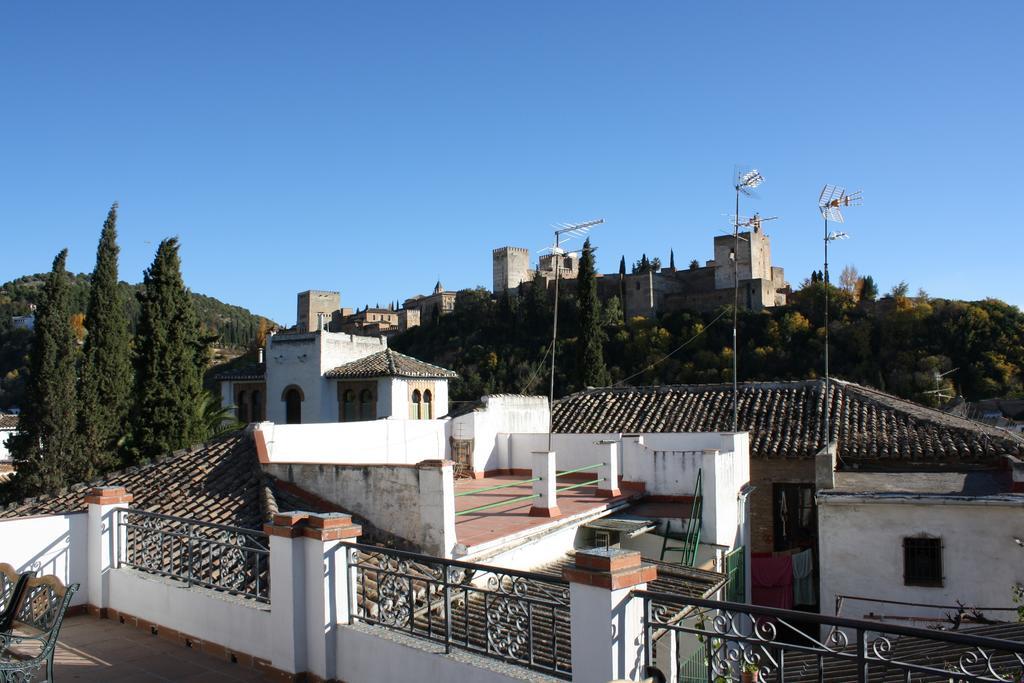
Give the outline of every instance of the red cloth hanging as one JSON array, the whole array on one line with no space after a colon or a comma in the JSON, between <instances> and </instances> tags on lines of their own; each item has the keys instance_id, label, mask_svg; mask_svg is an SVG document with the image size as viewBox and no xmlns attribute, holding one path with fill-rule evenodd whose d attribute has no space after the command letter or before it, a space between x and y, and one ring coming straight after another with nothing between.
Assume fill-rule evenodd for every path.
<instances>
[{"instance_id":1,"label":"red cloth hanging","mask_svg":"<svg viewBox=\"0 0 1024 683\"><path fill-rule=\"evenodd\" d=\"M752 603L758 605L788 609L793 609L793 567L791 554L777 557L751 557Z\"/></svg>"}]
</instances>

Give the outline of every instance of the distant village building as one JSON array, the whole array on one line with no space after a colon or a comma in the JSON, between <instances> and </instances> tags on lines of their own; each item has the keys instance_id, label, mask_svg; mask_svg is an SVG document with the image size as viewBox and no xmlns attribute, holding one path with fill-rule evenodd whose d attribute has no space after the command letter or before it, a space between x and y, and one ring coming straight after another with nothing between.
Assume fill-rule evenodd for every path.
<instances>
[{"instance_id":1,"label":"distant village building","mask_svg":"<svg viewBox=\"0 0 1024 683\"><path fill-rule=\"evenodd\" d=\"M17 430L19 417L15 415L0 413L0 482L13 472L13 461L7 441Z\"/></svg>"},{"instance_id":2,"label":"distant village building","mask_svg":"<svg viewBox=\"0 0 1024 683\"><path fill-rule=\"evenodd\" d=\"M714 259L703 265L682 270L670 267L641 273L613 274L598 274L598 294L604 301L616 296L621 298L626 317L652 317L662 312L680 310L708 311L733 302L734 292L734 269L732 255L735 242L732 236L723 235L714 237ZM740 305L750 310L755 310L784 305L790 290L782 268L771 265L770 237L755 225L753 230L741 233L736 266L739 282ZM530 260L528 249L503 246L492 253L493 293L516 292L521 285L532 282L536 274L540 274L549 286L554 279L555 257L551 255L541 257L536 271L529 269ZM573 280L579 275L579 261L575 254L561 255L559 278Z\"/></svg>"},{"instance_id":3,"label":"distant village building","mask_svg":"<svg viewBox=\"0 0 1024 683\"><path fill-rule=\"evenodd\" d=\"M28 315L18 316L11 316L11 325L12 329L34 330L35 318L33 313Z\"/></svg>"},{"instance_id":4,"label":"distant village building","mask_svg":"<svg viewBox=\"0 0 1024 683\"><path fill-rule=\"evenodd\" d=\"M263 362L250 367L219 374L217 378L221 385L222 405L235 407L237 417L244 422L269 421L282 424L345 422L382 419L435 419L448 413L448 381L457 375L453 372L388 349L386 337L372 337L318 330L310 333L281 333L269 336Z\"/></svg>"}]
</instances>

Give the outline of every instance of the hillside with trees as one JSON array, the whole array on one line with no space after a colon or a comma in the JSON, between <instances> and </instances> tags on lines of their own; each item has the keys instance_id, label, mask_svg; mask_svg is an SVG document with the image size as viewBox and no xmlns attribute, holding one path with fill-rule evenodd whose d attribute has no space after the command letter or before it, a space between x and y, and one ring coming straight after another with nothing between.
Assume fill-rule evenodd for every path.
<instances>
[{"instance_id":1,"label":"hillside with trees","mask_svg":"<svg viewBox=\"0 0 1024 683\"><path fill-rule=\"evenodd\" d=\"M39 303L48 273L25 276L0 285L0 410L20 404L24 396L28 352L33 334L25 330L12 328L11 317L32 313L32 306ZM230 352L241 351L252 347L260 335L275 323L240 307L224 303L215 298L191 292L190 296L200 325L205 334L215 337L217 346ZM72 325L77 342L85 344L86 333L84 322L91 291L90 274L67 274L69 303ZM122 303L131 335L135 334L141 315L141 306L138 297L142 284L116 283L118 298Z\"/></svg>"},{"instance_id":2,"label":"hillside with trees","mask_svg":"<svg viewBox=\"0 0 1024 683\"><path fill-rule=\"evenodd\" d=\"M867 385L928 405L940 404L942 394L961 395L970 400L1024 396L1024 314L1016 307L995 299L970 302L932 298L922 291L911 297L904 282L881 298L871 276L860 277L852 267L840 277L840 286L830 285L831 375ZM460 377L452 385L452 400L473 400L486 393L515 392L548 393L552 308L550 293L542 286L528 287L521 297L502 297L494 302L484 289L460 292L454 313L442 317L436 326L417 327L392 340L393 347L406 353L456 370ZM731 316L726 308L707 313L673 312L654 319L623 320L621 303L615 298L598 305L597 321L607 374L605 384L645 385L731 382ZM790 295L789 305L757 312L741 311L739 318L739 380L815 379L823 374L824 326L824 283L820 273L815 273ZM581 313L576 294L579 283L565 280L561 285L555 391L557 397L594 385L595 369L586 366L577 342L596 317Z\"/></svg>"}]
</instances>

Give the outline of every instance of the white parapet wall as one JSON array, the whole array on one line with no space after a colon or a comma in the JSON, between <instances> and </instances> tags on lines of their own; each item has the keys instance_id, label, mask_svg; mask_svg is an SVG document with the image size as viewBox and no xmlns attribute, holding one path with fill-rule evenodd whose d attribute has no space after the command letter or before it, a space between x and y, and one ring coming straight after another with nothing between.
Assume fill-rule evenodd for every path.
<instances>
[{"instance_id":1,"label":"white parapet wall","mask_svg":"<svg viewBox=\"0 0 1024 683\"><path fill-rule=\"evenodd\" d=\"M515 395L492 395L482 397L483 407L452 419L449 428L450 437L459 440L469 440L473 441L472 460L472 471L478 475L490 470L510 469L508 442L511 434L546 434L549 427L549 414L547 397Z\"/></svg>"},{"instance_id":2,"label":"white parapet wall","mask_svg":"<svg viewBox=\"0 0 1024 683\"><path fill-rule=\"evenodd\" d=\"M214 642L233 652L239 652L267 660L272 642L271 607L257 602L201 588L193 588L178 580L164 578L129 569L120 569L109 572L110 607L118 611L205 641ZM285 604L279 609L288 609Z\"/></svg>"},{"instance_id":3,"label":"white parapet wall","mask_svg":"<svg viewBox=\"0 0 1024 683\"><path fill-rule=\"evenodd\" d=\"M452 463L443 461L433 461L415 465L340 465L309 463L272 463L262 465L265 471L276 478L291 483L366 519L378 529L394 534L417 545L425 553L451 558L455 545L455 514Z\"/></svg>"},{"instance_id":4,"label":"white parapet wall","mask_svg":"<svg viewBox=\"0 0 1024 683\"><path fill-rule=\"evenodd\" d=\"M703 514L702 541L730 547L743 543L738 534L742 523L737 499L741 488L749 482L749 438L747 433L651 433L636 435L604 434L552 434L551 448L556 454L557 471L564 471L602 463L608 450L604 442L618 442L619 472L623 481L644 484L649 495L680 497L693 495L698 471L702 471ZM548 434L528 434L516 433L509 437L509 470L531 470L533 453L547 450Z\"/></svg>"},{"instance_id":5,"label":"white parapet wall","mask_svg":"<svg viewBox=\"0 0 1024 683\"><path fill-rule=\"evenodd\" d=\"M372 421L289 425L264 422L257 425L255 434L262 461L266 463L313 463L355 465L411 465L426 460L444 460L447 453L446 420L397 420L383 419Z\"/></svg>"},{"instance_id":6,"label":"white parapet wall","mask_svg":"<svg viewBox=\"0 0 1024 683\"><path fill-rule=\"evenodd\" d=\"M19 572L35 571L37 576L53 575L66 585L77 583L81 586L72 599L71 605L81 605L87 603L87 561L88 515L84 512L76 513L28 517L0 520L0 561L10 564Z\"/></svg>"}]
</instances>

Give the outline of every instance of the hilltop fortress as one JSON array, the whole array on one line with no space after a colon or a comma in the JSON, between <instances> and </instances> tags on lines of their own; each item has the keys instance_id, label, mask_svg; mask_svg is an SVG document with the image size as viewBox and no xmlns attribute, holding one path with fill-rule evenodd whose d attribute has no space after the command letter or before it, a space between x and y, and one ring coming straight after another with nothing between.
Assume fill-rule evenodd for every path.
<instances>
[{"instance_id":1,"label":"hilltop fortress","mask_svg":"<svg viewBox=\"0 0 1024 683\"><path fill-rule=\"evenodd\" d=\"M687 269L665 268L636 273L597 274L599 296L603 301L619 295L627 319L635 316L652 317L662 312L680 310L708 311L732 303L734 286L733 251L734 239L730 234L714 237L714 258L701 266L695 261ZM740 233L737 261L740 306L752 310L785 305L790 288L785 281L783 269L771 265L770 239L756 223L752 230ZM552 286L555 276L555 255L541 256L537 269L530 269L530 252L524 248L506 246L492 250L493 274L492 292L496 295L519 292L522 286L531 286L538 273L548 286ZM579 271L579 257L573 253L556 257L561 259L559 278L567 280L576 279Z\"/></svg>"},{"instance_id":2,"label":"hilltop fortress","mask_svg":"<svg viewBox=\"0 0 1024 683\"><path fill-rule=\"evenodd\" d=\"M626 319L638 316L650 318L662 313L680 310L707 311L732 304L734 287L733 254L734 238L729 234L714 237L714 258L701 266L695 260L684 270L672 266L632 273L597 274L598 296L604 301L619 296ZM308 290L297 295L297 329L300 333L322 330L366 336L391 336L421 325L430 325L456 308L459 292L446 290L438 281L431 294L411 296L401 304L354 309L341 307L339 291ZM752 310L785 305L790 289L782 269L771 265L770 239L756 222L751 230L740 233L737 267L740 306ZM493 275L492 290L493 296L517 295L525 288L531 287L538 275L547 287L553 287L557 264L561 280L575 280L579 273L579 254L541 255L535 269L531 267L530 252L524 248L506 246L492 250Z\"/></svg>"}]
</instances>

